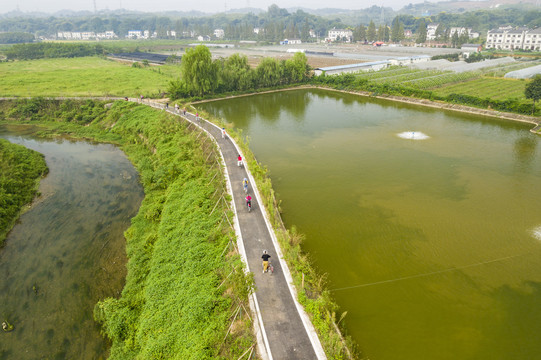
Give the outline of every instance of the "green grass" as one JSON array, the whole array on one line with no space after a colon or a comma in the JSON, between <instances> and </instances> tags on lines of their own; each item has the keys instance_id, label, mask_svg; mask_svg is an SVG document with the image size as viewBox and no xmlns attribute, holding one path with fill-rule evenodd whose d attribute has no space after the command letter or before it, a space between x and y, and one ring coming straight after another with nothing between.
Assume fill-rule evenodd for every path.
<instances>
[{"instance_id":1,"label":"green grass","mask_svg":"<svg viewBox=\"0 0 541 360\"><path fill-rule=\"evenodd\" d=\"M48 170L43 156L37 152L26 148L21 145L13 144L6 140L0 138L0 245L1 247L7 234L12 228L20 214L23 206L31 202L36 193L41 178Z\"/></svg>"},{"instance_id":2,"label":"green grass","mask_svg":"<svg viewBox=\"0 0 541 360\"><path fill-rule=\"evenodd\" d=\"M44 59L40 60L8 62L0 63L0 73L2 77L0 84L0 97L31 97L42 96L46 97L95 96L124 96L135 97L142 94L148 96L165 92L170 80L179 75L179 67L171 65L160 67L153 66L142 68L135 68L130 65L95 57L80 58Z\"/></svg>"},{"instance_id":3,"label":"green grass","mask_svg":"<svg viewBox=\"0 0 541 360\"><path fill-rule=\"evenodd\" d=\"M446 96L453 93L474 96L484 98L489 98L497 100L515 99L527 101L524 95L525 86L528 82L523 80L515 79L482 77L480 78L436 88L432 90L436 95L442 96Z\"/></svg>"}]
</instances>

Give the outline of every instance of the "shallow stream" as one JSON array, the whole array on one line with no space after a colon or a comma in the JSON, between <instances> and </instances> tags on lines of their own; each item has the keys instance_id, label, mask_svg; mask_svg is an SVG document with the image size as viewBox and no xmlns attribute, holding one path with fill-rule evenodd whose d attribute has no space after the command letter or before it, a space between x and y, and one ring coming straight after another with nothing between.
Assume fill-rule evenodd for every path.
<instances>
[{"instance_id":1,"label":"shallow stream","mask_svg":"<svg viewBox=\"0 0 541 360\"><path fill-rule=\"evenodd\" d=\"M136 171L122 152L112 145L66 140L43 140L32 135L35 129L26 127L1 126L0 137L25 146L44 154L50 172L41 182L40 189L41 195L31 209L23 215L10 233L0 254L0 319L8 319L15 327L11 333L0 332L0 360L46 359L101 359L107 356L108 346L93 319L93 308L97 301L109 297L118 297L123 287L126 271L125 241L123 233L130 225L130 218L136 214L144 195Z\"/></svg>"}]
</instances>

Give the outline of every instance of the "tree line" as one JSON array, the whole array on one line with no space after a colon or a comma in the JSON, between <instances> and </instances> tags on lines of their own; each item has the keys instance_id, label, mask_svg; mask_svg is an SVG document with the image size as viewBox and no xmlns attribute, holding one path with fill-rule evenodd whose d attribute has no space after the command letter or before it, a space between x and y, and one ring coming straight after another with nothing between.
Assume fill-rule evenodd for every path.
<instances>
[{"instance_id":1,"label":"tree line","mask_svg":"<svg viewBox=\"0 0 541 360\"><path fill-rule=\"evenodd\" d=\"M208 95L219 94L231 92L241 92L306 82L309 78L310 69L305 54L298 52L290 59L280 61L274 58L264 58L255 69L251 68L245 55L235 54L225 59L221 58L213 60L209 49L205 46L200 45L196 47L187 49L181 63L181 77L177 80L171 82L167 93L171 99L191 97L202 97Z\"/></svg>"},{"instance_id":2,"label":"tree line","mask_svg":"<svg viewBox=\"0 0 541 360\"><path fill-rule=\"evenodd\" d=\"M5 33L0 33L0 44L7 44L28 43L33 42L35 39L34 35L29 33L21 32L3 32Z\"/></svg>"},{"instance_id":3,"label":"tree line","mask_svg":"<svg viewBox=\"0 0 541 360\"><path fill-rule=\"evenodd\" d=\"M61 31L92 31L97 33L112 30L120 37L127 35L129 30L146 30L157 33L158 38L172 38L170 30L176 31L176 38L192 38L196 35L211 35L217 27L225 30L225 40L253 40L275 42L288 38L298 38L304 41L315 41L310 32L317 37L323 38L331 28L349 28L357 32L354 36L357 41L390 41L399 41L405 30L411 30L415 35L429 23L437 23L442 26L437 35L442 37L454 35L444 31L451 27L469 27L482 33L501 25L524 26L531 28L541 27L541 10L510 7L459 13L441 12L432 16L417 16L394 12L390 9L376 6L360 11L367 13L371 17L352 17L346 14L329 15L325 17L298 10L292 13L275 5L271 5L266 11L259 14L221 14L199 17L159 16L152 14L119 14L98 16L60 17L51 16L47 18L31 17L0 18L0 32L22 32L45 37L55 35ZM382 12L386 13L384 17L379 16ZM366 34L361 33L364 26Z\"/></svg>"}]
</instances>

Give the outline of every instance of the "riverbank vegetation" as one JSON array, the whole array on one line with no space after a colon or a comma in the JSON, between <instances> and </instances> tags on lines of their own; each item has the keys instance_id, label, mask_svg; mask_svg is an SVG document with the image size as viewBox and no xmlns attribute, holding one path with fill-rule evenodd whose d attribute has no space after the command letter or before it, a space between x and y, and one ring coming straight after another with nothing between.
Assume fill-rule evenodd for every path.
<instances>
[{"instance_id":1,"label":"riverbank vegetation","mask_svg":"<svg viewBox=\"0 0 541 360\"><path fill-rule=\"evenodd\" d=\"M35 196L37 192L39 184L39 180L47 173L48 169L43 156L37 152L17 144L13 144L6 140L0 138L0 247L2 246L7 234L12 228L19 216L24 205L29 204Z\"/></svg>"},{"instance_id":2,"label":"riverbank vegetation","mask_svg":"<svg viewBox=\"0 0 541 360\"><path fill-rule=\"evenodd\" d=\"M146 194L137 216L132 219L132 225L126 232L128 263L128 273L121 297L104 299L95 306L94 315L112 344L110 359L237 359L253 351L255 344L247 302L254 280L244 272L244 266L236 249L228 204L230 200L226 190L221 168L214 143L199 131L170 114L137 104L120 101L110 104L98 101L53 101L41 99L22 100L0 102L0 120L21 123L39 123L48 129L41 134L47 136L64 135L114 143L120 146L138 170ZM78 120L72 110L77 108L89 117ZM34 113L26 112L30 108L36 109Z\"/></svg>"}]
</instances>

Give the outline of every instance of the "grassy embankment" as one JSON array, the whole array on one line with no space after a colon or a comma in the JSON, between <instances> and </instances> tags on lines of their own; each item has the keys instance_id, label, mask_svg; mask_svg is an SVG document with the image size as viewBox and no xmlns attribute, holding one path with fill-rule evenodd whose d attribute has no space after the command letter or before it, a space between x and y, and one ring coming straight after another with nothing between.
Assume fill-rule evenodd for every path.
<instances>
[{"instance_id":1,"label":"grassy embankment","mask_svg":"<svg viewBox=\"0 0 541 360\"><path fill-rule=\"evenodd\" d=\"M137 97L142 94L146 97L157 96L166 91L169 81L179 76L179 67L174 65L152 66L137 68L128 63L122 63L97 57L86 57L82 58L64 58L6 62L0 63L0 71L2 78L0 85L0 93L2 97L35 97L39 96L56 97L98 97L102 96Z\"/></svg>"},{"instance_id":2,"label":"grassy embankment","mask_svg":"<svg viewBox=\"0 0 541 360\"><path fill-rule=\"evenodd\" d=\"M255 341L251 331L251 320L247 311L247 297L253 283L252 277L244 275L243 265L235 247L234 232L229 224L231 216L221 168L216 156L215 145L206 137L169 114L136 104L120 101L107 108L102 101L49 101L41 99L0 102L0 120L7 121L38 123L47 128L43 136L67 135L118 144L138 170L145 190L145 198L137 215L132 220L132 226L125 232L128 258L126 284L119 299L109 298L98 303L94 311L96 320L102 324L105 334L112 340L111 359L235 359L252 351Z\"/></svg>"},{"instance_id":3,"label":"grassy embankment","mask_svg":"<svg viewBox=\"0 0 541 360\"><path fill-rule=\"evenodd\" d=\"M20 215L24 206L30 203L36 194L39 186L39 181L48 171L43 155L25 147L17 144L13 144L6 140L0 138L0 247L2 246L7 234L11 229Z\"/></svg>"}]
</instances>

